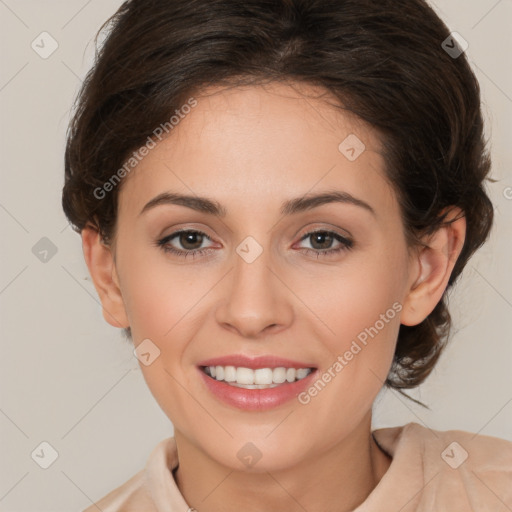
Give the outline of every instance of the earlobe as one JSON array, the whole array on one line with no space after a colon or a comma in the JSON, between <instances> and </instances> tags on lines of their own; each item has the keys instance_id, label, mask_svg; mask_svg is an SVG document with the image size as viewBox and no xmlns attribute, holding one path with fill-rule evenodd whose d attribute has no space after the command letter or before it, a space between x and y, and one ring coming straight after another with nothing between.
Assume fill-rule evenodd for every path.
<instances>
[{"instance_id":1,"label":"earlobe","mask_svg":"<svg viewBox=\"0 0 512 512\"><path fill-rule=\"evenodd\" d=\"M94 228L88 225L81 231L83 253L89 271L102 305L103 315L106 321L112 326L122 328L129 327L129 324L124 305L120 289L111 248L102 242L98 231Z\"/></svg>"},{"instance_id":2,"label":"earlobe","mask_svg":"<svg viewBox=\"0 0 512 512\"><path fill-rule=\"evenodd\" d=\"M412 275L412 281L406 299L404 300L401 321L403 325L413 326L422 322L433 310L442 297L458 257L464 245L466 226L466 220L459 208L452 208L446 218L446 223L433 234L423 240L425 246L418 249L412 259L411 266L415 269Z\"/></svg>"}]
</instances>

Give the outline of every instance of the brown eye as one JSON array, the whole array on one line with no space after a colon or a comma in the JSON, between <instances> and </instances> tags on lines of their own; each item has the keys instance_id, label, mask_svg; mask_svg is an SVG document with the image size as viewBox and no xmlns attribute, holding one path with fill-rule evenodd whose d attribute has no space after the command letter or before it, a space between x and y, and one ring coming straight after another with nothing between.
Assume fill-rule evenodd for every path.
<instances>
[{"instance_id":1,"label":"brown eye","mask_svg":"<svg viewBox=\"0 0 512 512\"><path fill-rule=\"evenodd\" d=\"M305 240L310 240L310 248L304 248L308 253L312 253L318 257L332 255L352 248L354 244L353 241L335 232L323 230L316 230L305 234L301 239L301 242ZM337 244L339 246L332 248L333 244Z\"/></svg>"},{"instance_id":2,"label":"brown eye","mask_svg":"<svg viewBox=\"0 0 512 512\"><path fill-rule=\"evenodd\" d=\"M191 230L179 230L164 238L156 242L156 245L161 248L164 252L176 254L181 257L186 257L190 255L193 257L207 252L211 252L211 247L201 247L205 239L212 241L206 234L199 231Z\"/></svg>"},{"instance_id":3,"label":"brown eye","mask_svg":"<svg viewBox=\"0 0 512 512\"><path fill-rule=\"evenodd\" d=\"M186 232L182 232L178 234L178 240L183 248L189 250L194 250L199 248L202 244L204 236L198 232L188 231Z\"/></svg>"},{"instance_id":4,"label":"brown eye","mask_svg":"<svg viewBox=\"0 0 512 512\"><path fill-rule=\"evenodd\" d=\"M317 231L317 232L310 234L309 237L312 243L311 244L314 249L329 249L334 241L334 237L327 232Z\"/></svg>"}]
</instances>

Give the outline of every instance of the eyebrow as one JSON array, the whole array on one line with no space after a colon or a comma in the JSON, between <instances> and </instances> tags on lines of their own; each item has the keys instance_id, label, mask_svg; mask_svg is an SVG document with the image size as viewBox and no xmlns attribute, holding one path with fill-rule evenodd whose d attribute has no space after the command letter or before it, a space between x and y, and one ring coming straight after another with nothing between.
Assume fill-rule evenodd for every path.
<instances>
[{"instance_id":1,"label":"eyebrow","mask_svg":"<svg viewBox=\"0 0 512 512\"><path fill-rule=\"evenodd\" d=\"M313 209L322 205L332 203L338 203L355 205L364 209L376 216L375 210L367 203L362 200L357 198L346 192L334 191L300 197L285 201L281 208L281 215L291 215ZM227 212L225 208L218 202L209 198L168 192L164 192L151 199L142 209L139 216L151 209L161 205L171 204L184 206L194 210L222 218L226 216Z\"/></svg>"}]
</instances>

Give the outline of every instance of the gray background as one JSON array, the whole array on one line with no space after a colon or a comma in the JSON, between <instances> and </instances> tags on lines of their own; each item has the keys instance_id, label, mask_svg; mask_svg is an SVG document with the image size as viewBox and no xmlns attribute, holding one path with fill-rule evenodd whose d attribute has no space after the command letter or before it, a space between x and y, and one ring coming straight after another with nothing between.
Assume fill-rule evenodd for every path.
<instances>
[{"instance_id":1,"label":"gray background","mask_svg":"<svg viewBox=\"0 0 512 512\"><path fill-rule=\"evenodd\" d=\"M44 1L0 0L2 51L0 80L1 156L0 220L2 244L0 271L1 330L0 413L1 454L0 507L2 511L60 511L81 510L141 470L151 449L162 439L172 435L172 426L148 391L131 348L118 330L106 324L83 258L80 237L70 229L61 209L64 140L71 104L94 55L93 37L103 22L119 7L120 0L56 0ZM394 392L380 393L375 411L374 428L393 426L414 421L438 430L459 429L512 440L512 358L510 318L512 314L512 242L512 184L510 139L512 112L511 40L512 0L436 0L435 8L451 29L469 41L468 55L482 87L485 114L494 162L493 177L499 180L488 187L496 208L496 227L488 244L471 261L450 300L455 326L451 343L429 380L410 394L431 406L430 413ZM59 454L49 469L42 469L30 455L46 440ZM56 51L44 60L30 45L45 30L59 43ZM58 252L48 253L43 263L40 243L46 236ZM50 49L50 41L47 37L44 47Z\"/></svg>"}]
</instances>

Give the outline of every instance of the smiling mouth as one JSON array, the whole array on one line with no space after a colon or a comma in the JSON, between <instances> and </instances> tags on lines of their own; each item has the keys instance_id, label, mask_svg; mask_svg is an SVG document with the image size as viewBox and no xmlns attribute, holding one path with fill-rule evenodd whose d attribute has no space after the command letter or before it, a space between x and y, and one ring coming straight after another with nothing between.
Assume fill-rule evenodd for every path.
<instances>
[{"instance_id":1,"label":"smiling mouth","mask_svg":"<svg viewBox=\"0 0 512 512\"><path fill-rule=\"evenodd\" d=\"M201 366L200 369L211 378L225 383L231 386L247 389L266 389L288 384L301 380L309 375L316 368L288 368L284 367L251 369L246 367L224 366Z\"/></svg>"}]
</instances>

